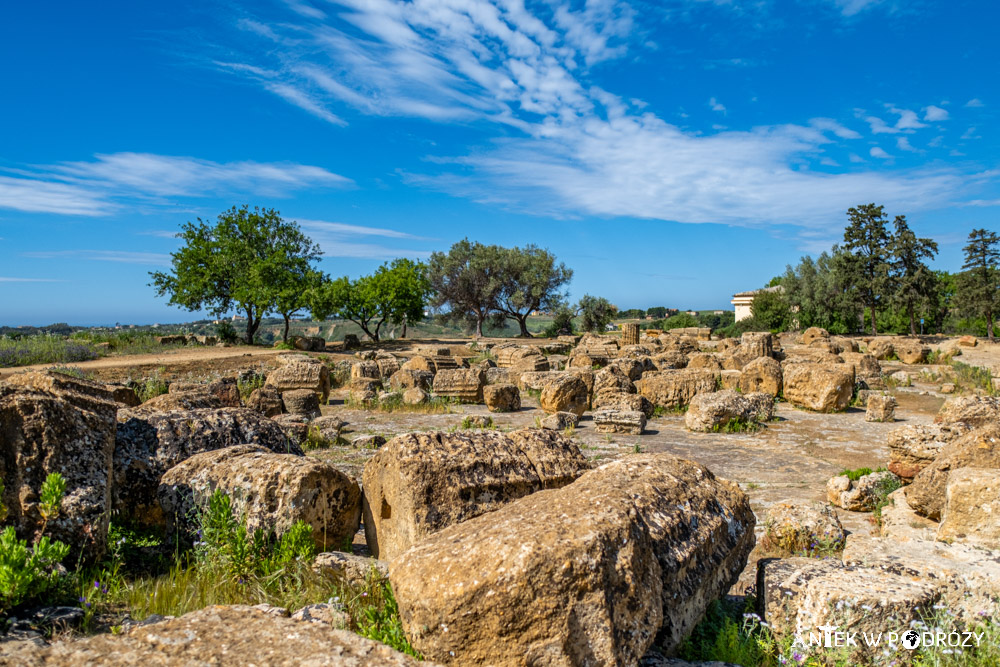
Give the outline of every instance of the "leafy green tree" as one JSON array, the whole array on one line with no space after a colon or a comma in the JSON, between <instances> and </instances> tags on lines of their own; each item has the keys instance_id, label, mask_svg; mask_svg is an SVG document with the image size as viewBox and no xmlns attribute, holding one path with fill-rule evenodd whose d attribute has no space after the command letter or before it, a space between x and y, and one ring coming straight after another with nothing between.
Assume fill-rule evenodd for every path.
<instances>
[{"instance_id":1,"label":"leafy green tree","mask_svg":"<svg viewBox=\"0 0 1000 667\"><path fill-rule=\"evenodd\" d=\"M639 309L628 309L619 312L619 317L629 319L643 319L646 315L646 311Z\"/></svg>"},{"instance_id":2,"label":"leafy green tree","mask_svg":"<svg viewBox=\"0 0 1000 667\"><path fill-rule=\"evenodd\" d=\"M681 328L699 327L700 323L696 317L686 312L682 312L665 319L660 325L660 329L667 330Z\"/></svg>"},{"instance_id":3,"label":"leafy green tree","mask_svg":"<svg viewBox=\"0 0 1000 667\"><path fill-rule=\"evenodd\" d=\"M453 321L472 321L477 336L483 336L483 323L497 312L499 296L503 287L503 265L496 246L488 246L464 239L453 245L447 253L435 252L429 257L427 274L434 299L431 305L449 308L448 317Z\"/></svg>"},{"instance_id":4,"label":"leafy green tree","mask_svg":"<svg viewBox=\"0 0 1000 667\"><path fill-rule=\"evenodd\" d=\"M860 319L860 310L857 299L853 295L842 270L844 252L835 246L832 254L824 252L815 260L807 256L802 258L796 267L788 266L782 280L785 297L791 309L791 325L797 328L822 327L835 334L849 333L857 330Z\"/></svg>"},{"instance_id":5,"label":"leafy green tree","mask_svg":"<svg viewBox=\"0 0 1000 667\"><path fill-rule=\"evenodd\" d=\"M786 330L789 326L791 317L791 311L782 289L776 290L762 290L755 295L751 303L751 315L757 324L775 333Z\"/></svg>"},{"instance_id":6,"label":"leafy green tree","mask_svg":"<svg viewBox=\"0 0 1000 667\"><path fill-rule=\"evenodd\" d=\"M877 335L877 312L890 292L891 235L887 227L888 222L883 207L872 203L850 208L847 213L849 222L844 232L844 254L841 259L842 274L868 312L872 335Z\"/></svg>"},{"instance_id":7,"label":"leafy green tree","mask_svg":"<svg viewBox=\"0 0 1000 667\"><path fill-rule=\"evenodd\" d=\"M545 335L549 337L554 337L562 335L572 335L574 331L573 328L573 322L575 315L574 309L565 304L561 304L555 311L552 323L546 328Z\"/></svg>"},{"instance_id":8,"label":"leafy green tree","mask_svg":"<svg viewBox=\"0 0 1000 667\"><path fill-rule=\"evenodd\" d=\"M910 335L917 335L915 312L918 308L927 308L934 302L938 279L924 261L931 259L937 254L938 244L930 239L917 237L907 224L905 216L897 216L894 221L895 233L891 241L893 293L893 302L908 315Z\"/></svg>"},{"instance_id":9,"label":"leafy green tree","mask_svg":"<svg viewBox=\"0 0 1000 667\"><path fill-rule=\"evenodd\" d=\"M276 277L285 273L305 273L312 262L319 258L321 249L303 234L296 223L283 220L277 210L255 208L251 211L245 204L242 208L233 207L219 215L214 226L198 218L196 223L187 222L177 236L184 241L184 246L172 254L172 268L170 272L154 272L150 274L158 296L169 295L169 303L193 311L205 309L217 317L235 308L246 314L246 343L251 344L265 314L275 308L282 284Z\"/></svg>"},{"instance_id":10,"label":"leafy green tree","mask_svg":"<svg viewBox=\"0 0 1000 667\"><path fill-rule=\"evenodd\" d=\"M359 277L355 282L346 277L325 282L311 293L309 299L311 311L315 319L325 319L333 315L356 323L371 340L379 342L382 325L387 323L400 324L422 320L430 289L424 264L406 259L397 259L388 264L383 264L372 275Z\"/></svg>"},{"instance_id":11,"label":"leafy green tree","mask_svg":"<svg viewBox=\"0 0 1000 667\"><path fill-rule=\"evenodd\" d=\"M985 229L975 229L969 234L968 244L964 247L965 259L962 267L963 271L958 278L955 299L960 309L971 315L985 316L987 335L990 341L994 341L994 330L993 326L994 314L1000 302L1000 271L997 266L1000 261L1000 236L993 232Z\"/></svg>"},{"instance_id":12,"label":"leafy green tree","mask_svg":"<svg viewBox=\"0 0 1000 667\"><path fill-rule=\"evenodd\" d=\"M274 311L282 315L284 321L283 336L282 340L287 344L291 318L300 311L309 308L310 293L322 284L323 274L307 268L303 271L288 271L274 277L277 288L275 299Z\"/></svg>"},{"instance_id":13,"label":"leafy green tree","mask_svg":"<svg viewBox=\"0 0 1000 667\"><path fill-rule=\"evenodd\" d=\"M562 288L572 277L573 272L562 263L556 264L555 256L546 250L530 244L525 247L505 248L491 246L484 248L489 256L499 256L501 264L500 287L496 296L496 310L519 324L519 337L532 337L527 328L527 317L538 309L555 311L565 298Z\"/></svg>"},{"instance_id":14,"label":"leafy green tree","mask_svg":"<svg viewBox=\"0 0 1000 667\"><path fill-rule=\"evenodd\" d=\"M616 315L618 309L605 298L588 295L584 295L577 304L576 313L582 317L581 329L588 332L603 331Z\"/></svg>"},{"instance_id":15,"label":"leafy green tree","mask_svg":"<svg viewBox=\"0 0 1000 667\"><path fill-rule=\"evenodd\" d=\"M658 306L647 309L646 314L656 319L662 319L666 317L669 310L668 308L662 306Z\"/></svg>"}]
</instances>

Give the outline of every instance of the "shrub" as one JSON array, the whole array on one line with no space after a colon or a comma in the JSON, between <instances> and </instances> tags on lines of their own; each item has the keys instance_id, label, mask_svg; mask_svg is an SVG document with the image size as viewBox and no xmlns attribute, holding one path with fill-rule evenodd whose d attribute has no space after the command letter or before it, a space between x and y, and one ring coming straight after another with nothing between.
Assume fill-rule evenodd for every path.
<instances>
[{"instance_id":1,"label":"shrub","mask_svg":"<svg viewBox=\"0 0 1000 667\"><path fill-rule=\"evenodd\" d=\"M130 383L140 402L145 402L157 396L168 393L169 389L168 383L158 373L153 376L145 379L139 382Z\"/></svg>"},{"instance_id":2,"label":"shrub","mask_svg":"<svg viewBox=\"0 0 1000 667\"><path fill-rule=\"evenodd\" d=\"M39 596L57 584L61 576L56 567L69 553L70 547L58 541L50 541L48 537L42 536L30 549L25 540L18 539L14 527L6 527L0 535L0 614L5 614L10 610L28 600Z\"/></svg>"}]
</instances>

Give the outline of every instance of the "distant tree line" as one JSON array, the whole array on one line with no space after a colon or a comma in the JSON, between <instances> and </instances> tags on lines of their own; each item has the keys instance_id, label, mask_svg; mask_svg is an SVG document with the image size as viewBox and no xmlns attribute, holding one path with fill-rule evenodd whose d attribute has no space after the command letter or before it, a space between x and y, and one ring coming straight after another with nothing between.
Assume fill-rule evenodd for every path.
<instances>
[{"instance_id":1,"label":"distant tree line","mask_svg":"<svg viewBox=\"0 0 1000 667\"><path fill-rule=\"evenodd\" d=\"M994 315L1000 299L1000 236L985 229L972 229L965 247L963 269L956 274L931 270L926 263L938 253L938 244L930 239L918 237L909 227L905 217L898 214L890 224L883 207L872 203L850 208L842 242L815 259L806 256L795 266L788 266L784 274L773 279L769 286L780 285L782 289L757 293L751 306L752 319L736 323L742 330L767 329L775 331L816 326L838 333L866 332L876 335L880 332L907 333L915 336L919 331L986 334L992 341Z\"/></svg>"},{"instance_id":2,"label":"distant tree line","mask_svg":"<svg viewBox=\"0 0 1000 667\"><path fill-rule=\"evenodd\" d=\"M371 274L357 278L327 276L315 267L322 253L294 222L285 221L276 210L244 206L223 211L214 223L200 219L184 224L178 235L184 245L172 255L171 270L150 273L157 295L169 297L169 303L192 311L205 310L218 317L236 309L246 321L245 341L251 344L267 314L280 314L284 322L283 340L287 343L291 318L305 310L318 320L334 317L354 322L374 341L380 340L385 325L401 325L405 337L407 324L423 321L431 309L441 318L462 325L482 336L484 324L500 327L507 319L517 323L520 336L529 337L528 316L540 311L554 315L547 334L572 333L576 319L585 331L602 330L617 312L608 299L586 295L575 305L568 304L565 288L574 274L549 251L533 245L510 248L461 240L446 252L434 252L426 263L400 258L384 264Z\"/></svg>"}]
</instances>

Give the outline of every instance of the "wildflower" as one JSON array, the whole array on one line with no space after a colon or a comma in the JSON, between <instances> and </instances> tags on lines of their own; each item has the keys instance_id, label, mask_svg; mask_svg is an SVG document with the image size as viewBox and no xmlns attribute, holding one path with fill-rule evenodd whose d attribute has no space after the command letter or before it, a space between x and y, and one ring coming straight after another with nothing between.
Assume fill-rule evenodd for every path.
<instances>
[{"instance_id":1,"label":"wildflower","mask_svg":"<svg viewBox=\"0 0 1000 667\"><path fill-rule=\"evenodd\" d=\"M804 662L805 658L805 656L799 652L795 651L792 656L794 660L798 663L800 663Z\"/></svg>"},{"instance_id":2,"label":"wildflower","mask_svg":"<svg viewBox=\"0 0 1000 667\"><path fill-rule=\"evenodd\" d=\"M933 604L933 609L938 610L942 610L946 608L946 606L941 604L935 604L934 606Z\"/></svg>"},{"instance_id":3,"label":"wildflower","mask_svg":"<svg viewBox=\"0 0 1000 667\"><path fill-rule=\"evenodd\" d=\"M100 589L100 582L95 580L94 583L95 590L96 589Z\"/></svg>"}]
</instances>

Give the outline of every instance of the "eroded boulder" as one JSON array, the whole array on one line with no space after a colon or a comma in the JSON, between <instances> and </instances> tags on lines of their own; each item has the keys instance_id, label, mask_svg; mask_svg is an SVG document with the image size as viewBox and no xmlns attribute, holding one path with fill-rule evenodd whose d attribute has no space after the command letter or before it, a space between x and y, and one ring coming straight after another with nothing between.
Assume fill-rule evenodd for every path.
<instances>
[{"instance_id":1,"label":"eroded boulder","mask_svg":"<svg viewBox=\"0 0 1000 667\"><path fill-rule=\"evenodd\" d=\"M937 532L937 539L944 541L958 541L991 549L1000 549L1000 469L959 468L950 471L947 480L945 502L940 525Z\"/></svg>"},{"instance_id":2,"label":"eroded boulder","mask_svg":"<svg viewBox=\"0 0 1000 667\"><path fill-rule=\"evenodd\" d=\"M571 440L554 431L527 429L508 433L492 431L446 433L442 432L421 432L399 435L388 442L366 463L363 474L365 531L368 545L374 556L390 561L427 536L448 526L494 510L515 499L545 488L555 488L570 483L589 467L585 457Z\"/></svg>"},{"instance_id":3,"label":"eroded boulder","mask_svg":"<svg viewBox=\"0 0 1000 667\"><path fill-rule=\"evenodd\" d=\"M783 387L784 397L792 404L818 412L837 412L845 410L849 405L854 389L854 377L853 368L845 364L798 363L786 365L783 371Z\"/></svg>"},{"instance_id":4,"label":"eroded boulder","mask_svg":"<svg viewBox=\"0 0 1000 667\"><path fill-rule=\"evenodd\" d=\"M328 401L331 386L329 368L318 360L302 355L279 355L277 359L280 366L267 374L266 386L270 386L283 393L288 390L307 389L314 391L318 396L320 402L324 404Z\"/></svg>"},{"instance_id":5,"label":"eroded boulder","mask_svg":"<svg viewBox=\"0 0 1000 667\"><path fill-rule=\"evenodd\" d=\"M515 412L521 409L521 402L520 391L515 385L509 384L500 384L496 385L488 385L483 388L484 401L487 407L490 412Z\"/></svg>"},{"instance_id":6,"label":"eroded boulder","mask_svg":"<svg viewBox=\"0 0 1000 667\"><path fill-rule=\"evenodd\" d=\"M912 483L906 487L907 501L916 512L931 519L939 520L945 505L948 476L951 471L964 468L1000 469L1000 423L996 423L972 431L945 445L934 460L915 476Z\"/></svg>"},{"instance_id":7,"label":"eroded boulder","mask_svg":"<svg viewBox=\"0 0 1000 667\"><path fill-rule=\"evenodd\" d=\"M546 413L551 414L558 412L572 412L581 416L589 406L589 397L586 386L582 379L567 373L550 379L543 385L539 400L540 406Z\"/></svg>"},{"instance_id":8,"label":"eroded boulder","mask_svg":"<svg viewBox=\"0 0 1000 667\"><path fill-rule=\"evenodd\" d=\"M144 525L162 525L165 521L155 497L160 479L165 472L193 455L240 444L255 444L274 452L303 454L297 443L290 443L281 427L273 420L245 408L223 408L137 415L126 414L118 423L114 449L114 468L112 506L124 519L130 519Z\"/></svg>"},{"instance_id":9,"label":"eroded boulder","mask_svg":"<svg viewBox=\"0 0 1000 667\"><path fill-rule=\"evenodd\" d=\"M433 394L468 403L483 403L484 371L481 369L472 369L456 368L439 370L433 380Z\"/></svg>"},{"instance_id":10,"label":"eroded boulder","mask_svg":"<svg viewBox=\"0 0 1000 667\"><path fill-rule=\"evenodd\" d=\"M664 652L674 649L699 621L709 603L725 592L740 572L753 545L754 517L747 498L734 484L715 478L705 467L666 454L632 456L589 472L567 487L533 493L486 515L449 527L428 538L390 564L390 576L408 637L425 656L451 664L523 665L527 664L634 665L658 638Z\"/></svg>"},{"instance_id":11,"label":"eroded boulder","mask_svg":"<svg viewBox=\"0 0 1000 667\"><path fill-rule=\"evenodd\" d=\"M699 393L706 393L716 391L719 380L719 373L706 370L672 370L647 373L636 385L638 393L648 399L653 405L671 409L677 409L689 404L692 398Z\"/></svg>"}]
</instances>

